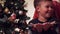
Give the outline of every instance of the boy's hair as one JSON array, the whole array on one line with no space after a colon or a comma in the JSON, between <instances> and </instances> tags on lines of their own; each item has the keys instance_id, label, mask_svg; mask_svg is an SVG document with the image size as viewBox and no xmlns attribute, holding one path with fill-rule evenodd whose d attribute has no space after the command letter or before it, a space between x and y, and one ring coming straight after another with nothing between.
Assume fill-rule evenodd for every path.
<instances>
[{"instance_id":1,"label":"boy's hair","mask_svg":"<svg viewBox=\"0 0 60 34\"><path fill-rule=\"evenodd\" d=\"M34 0L34 6L36 9L36 5L37 6L39 2L44 1L53 1L51 0Z\"/></svg>"}]
</instances>

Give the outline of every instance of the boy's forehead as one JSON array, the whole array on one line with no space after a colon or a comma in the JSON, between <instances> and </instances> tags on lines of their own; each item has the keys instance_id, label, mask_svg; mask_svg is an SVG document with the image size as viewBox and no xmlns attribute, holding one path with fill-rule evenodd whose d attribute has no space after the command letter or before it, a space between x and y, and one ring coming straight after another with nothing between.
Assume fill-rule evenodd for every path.
<instances>
[{"instance_id":1,"label":"boy's forehead","mask_svg":"<svg viewBox=\"0 0 60 34\"><path fill-rule=\"evenodd\" d=\"M43 4L40 2L46 2L51 3L53 1L51 0L34 0L34 5L35 9L38 5Z\"/></svg>"},{"instance_id":2,"label":"boy's forehead","mask_svg":"<svg viewBox=\"0 0 60 34\"><path fill-rule=\"evenodd\" d=\"M49 6L53 7L53 3L48 1L46 2L41 2L35 7L40 7L43 6L41 7L45 6Z\"/></svg>"},{"instance_id":3,"label":"boy's forehead","mask_svg":"<svg viewBox=\"0 0 60 34\"><path fill-rule=\"evenodd\" d=\"M52 1L41 1L38 3L43 3L41 2L46 3L47 2L48 3L52 3Z\"/></svg>"},{"instance_id":4,"label":"boy's forehead","mask_svg":"<svg viewBox=\"0 0 60 34\"><path fill-rule=\"evenodd\" d=\"M54 4L50 1L42 1L38 3L38 5L45 4L52 4L50 5Z\"/></svg>"}]
</instances>

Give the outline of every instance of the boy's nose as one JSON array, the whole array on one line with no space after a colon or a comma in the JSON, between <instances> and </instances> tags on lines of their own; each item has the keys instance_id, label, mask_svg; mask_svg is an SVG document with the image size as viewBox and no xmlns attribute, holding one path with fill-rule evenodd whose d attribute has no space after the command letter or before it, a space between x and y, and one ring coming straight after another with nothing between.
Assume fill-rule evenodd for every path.
<instances>
[{"instance_id":1,"label":"boy's nose","mask_svg":"<svg viewBox=\"0 0 60 34\"><path fill-rule=\"evenodd\" d=\"M52 11L53 10L50 6L49 9L49 11Z\"/></svg>"}]
</instances>

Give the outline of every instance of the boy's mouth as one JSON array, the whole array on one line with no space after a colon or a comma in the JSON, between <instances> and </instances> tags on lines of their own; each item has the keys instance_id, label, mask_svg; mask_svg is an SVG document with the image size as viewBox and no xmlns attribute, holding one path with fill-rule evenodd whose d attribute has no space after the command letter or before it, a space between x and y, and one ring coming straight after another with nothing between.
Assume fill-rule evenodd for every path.
<instances>
[{"instance_id":1,"label":"boy's mouth","mask_svg":"<svg viewBox=\"0 0 60 34\"><path fill-rule=\"evenodd\" d=\"M50 12L45 13L51 15L52 14L51 10Z\"/></svg>"},{"instance_id":2,"label":"boy's mouth","mask_svg":"<svg viewBox=\"0 0 60 34\"><path fill-rule=\"evenodd\" d=\"M45 14L51 15L51 13L47 13Z\"/></svg>"}]
</instances>

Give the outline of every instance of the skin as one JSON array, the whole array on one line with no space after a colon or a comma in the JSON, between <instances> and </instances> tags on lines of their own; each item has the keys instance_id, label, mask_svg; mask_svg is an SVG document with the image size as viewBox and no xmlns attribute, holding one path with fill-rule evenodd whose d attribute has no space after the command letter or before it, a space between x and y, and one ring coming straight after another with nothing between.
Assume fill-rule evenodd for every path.
<instances>
[{"instance_id":1,"label":"skin","mask_svg":"<svg viewBox=\"0 0 60 34\"><path fill-rule=\"evenodd\" d=\"M51 17L53 13L53 11L52 2L50 1L41 1L43 2L39 2L38 6L36 8L38 12L39 16L38 19L42 21L43 22L47 21L47 19Z\"/></svg>"}]
</instances>

